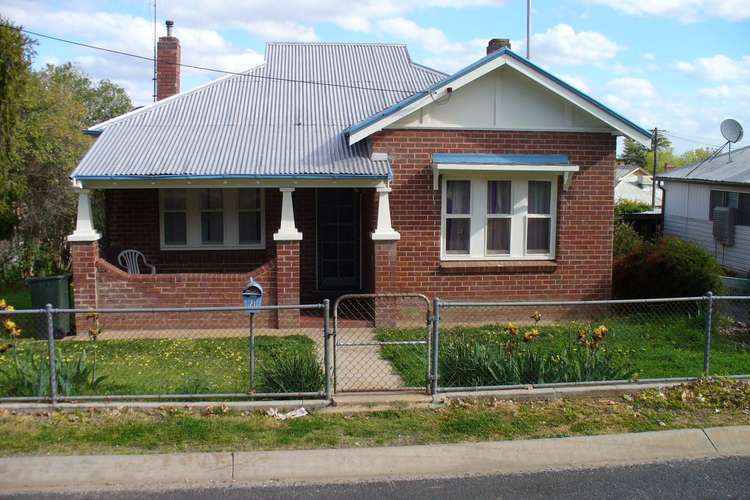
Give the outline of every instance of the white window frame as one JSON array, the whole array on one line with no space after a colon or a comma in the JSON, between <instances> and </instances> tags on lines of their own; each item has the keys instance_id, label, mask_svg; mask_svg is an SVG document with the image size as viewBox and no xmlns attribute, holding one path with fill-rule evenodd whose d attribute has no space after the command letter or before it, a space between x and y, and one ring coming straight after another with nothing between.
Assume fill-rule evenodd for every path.
<instances>
[{"instance_id":1,"label":"white window frame","mask_svg":"<svg viewBox=\"0 0 750 500\"><path fill-rule=\"evenodd\" d=\"M521 173L499 172L497 173L467 173L441 174L441 213L440 236L441 260L448 261L490 261L555 260L557 221L557 208L559 181L559 174L543 173ZM470 249L468 254L446 253L446 219L451 216L446 213L446 184L448 180L465 180L471 182ZM496 217L509 217L511 221L510 254L491 253L487 251L487 220ZM545 254L528 253L526 249L527 241L527 221L529 217L550 218L550 252ZM492 180L511 180L511 214L487 214L487 201L488 183ZM550 204L550 214L528 214L528 181L551 181Z\"/></svg>"},{"instance_id":2,"label":"white window frame","mask_svg":"<svg viewBox=\"0 0 750 500\"><path fill-rule=\"evenodd\" d=\"M222 190L223 208L224 240L222 244L202 244L201 217L202 209L200 201L200 188L168 188L172 189L186 189L186 245L166 244L164 236L164 195L165 189L159 189L159 215L160 249L166 251L199 250L228 250L251 249L266 249L265 204L265 189L260 188L260 242L248 244L239 244L239 188L216 188ZM253 211L248 208L241 211Z\"/></svg>"},{"instance_id":3,"label":"white window frame","mask_svg":"<svg viewBox=\"0 0 750 500\"><path fill-rule=\"evenodd\" d=\"M469 219L470 223L470 234L472 233L472 225L471 220L473 216L474 208L474 201L473 182L470 182L469 187L469 212L465 214L461 213L449 214L447 213L447 179L443 187L443 226L441 230L443 237L443 242L442 246L444 254L459 258L469 256L471 252L471 236L470 236L469 249L469 253L448 253L445 242L445 233L447 225L447 219ZM463 181L469 179L449 179L448 180Z\"/></svg>"}]
</instances>

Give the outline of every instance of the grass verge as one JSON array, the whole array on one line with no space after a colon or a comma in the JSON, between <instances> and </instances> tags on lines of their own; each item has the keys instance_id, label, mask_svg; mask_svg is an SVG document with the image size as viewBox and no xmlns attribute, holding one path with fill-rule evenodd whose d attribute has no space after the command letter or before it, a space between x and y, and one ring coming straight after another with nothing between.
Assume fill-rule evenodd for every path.
<instances>
[{"instance_id":1,"label":"grass verge","mask_svg":"<svg viewBox=\"0 0 750 500\"><path fill-rule=\"evenodd\" d=\"M698 382L659 391L651 390L611 400L568 400L537 402L488 401L456 401L441 409L429 410L402 409L351 415L319 413L295 420L279 421L262 414L233 412L220 405L201 412L182 409L162 409L151 411L140 411L125 409L71 413L54 412L35 415L13 415L6 412L0 413L1 455L141 453L205 451L228 451L378 446L541 438L730 425L750 424L750 384L718 379Z\"/></svg>"}]
</instances>

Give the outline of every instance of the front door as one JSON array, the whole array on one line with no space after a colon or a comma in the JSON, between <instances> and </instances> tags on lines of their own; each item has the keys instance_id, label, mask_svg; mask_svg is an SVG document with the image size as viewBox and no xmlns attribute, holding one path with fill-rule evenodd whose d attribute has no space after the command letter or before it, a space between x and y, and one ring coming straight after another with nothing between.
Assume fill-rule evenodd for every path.
<instances>
[{"instance_id":1,"label":"front door","mask_svg":"<svg viewBox=\"0 0 750 500\"><path fill-rule=\"evenodd\" d=\"M360 191L353 189L317 189L316 196L317 226L317 271L318 289L344 292L361 290L360 261Z\"/></svg>"}]
</instances>

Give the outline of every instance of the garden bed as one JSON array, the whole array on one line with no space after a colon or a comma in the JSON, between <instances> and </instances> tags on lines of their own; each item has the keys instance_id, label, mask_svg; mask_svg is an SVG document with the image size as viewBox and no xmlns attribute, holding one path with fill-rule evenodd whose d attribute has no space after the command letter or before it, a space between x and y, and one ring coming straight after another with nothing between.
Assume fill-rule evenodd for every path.
<instances>
[{"instance_id":1,"label":"garden bed","mask_svg":"<svg viewBox=\"0 0 750 500\"><path fill-rule=\"evenodd\" d=\"M245 393L250 391L248 338L187 339L149 339L74 341L57 342L57 351L62 369L75 373L78 363L85 365L84 374L69 374L69 378L85 378L75 382L71 395L147 395ZM283 337L260 336L256 337L257 381L258 392L322 391L323 374L314 341L308 337L296 335ZM0 396L38 396L37 392L49 392L48 383L39 390L34 387L21 387L14 376L16 360L30 366L26 359L33 356L35 368L23 367L46 375L47 345L44 341L20 340L5 344L8 349L0 355Z\"/></svg>"},{"instance_id":2,"label":"garden bed","mask_svg":"<svg viewBox=\"0 0 750 500\"><path fill-rule=\"evenodd\" d=\"M526 357L519 371L529 368L526 375L508 376L503 368L493 370L490 361L501 365L506 358L509 335L505 325L490 325L475 327L443 327L440 331L440 378L442 387L566 382L628 378L696 377L702 375L703 366L705 319L701 314L662 314L658 316L604 317L596 321L583 322L575 321L546 324L543 320L538 324L519 328L516 352ZM750 374L750 350L720 334L719 319L711 347L711 373L718 375ZM398 345L386 345L381 347L381 355L388 360L407 385L425 386L427 366L426 347L410 345L408 349ZM588 371L575 366L566 372L553 366L566 361L565 355L573 359L568 365L582 364L585 352L589 349L579 341L578 334L582 329L587 331L590 338L597 325L604 325L607 330L606 336L597 347L599 354L613 368L598 366ZM410 329L379 329L376 334L379 341L394 341L413 340L424 335L424 330ZM528 330L537 330L539 335L530 342L524 343L522 337ZM527 365L546 363L546 367L536 369L542 373L541 379L534 379L534 366Z\"/></svg>"}]
</instances>

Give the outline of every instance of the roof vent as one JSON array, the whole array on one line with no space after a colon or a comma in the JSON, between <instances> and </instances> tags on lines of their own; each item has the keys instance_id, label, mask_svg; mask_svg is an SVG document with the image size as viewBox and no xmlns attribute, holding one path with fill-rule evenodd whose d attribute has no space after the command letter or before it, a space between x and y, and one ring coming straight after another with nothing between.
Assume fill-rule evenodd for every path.
<instances>
[{"instance_id":1,"label":"roof vent","mask_svg":"<svg viewBox=\"0 0 750 500\"><path fill-rule=\"evenodd\" d=\"M493 38L489 40L486 50L487 55L495 52L501 49L506 48L511 49L511 43L509 39L505 38Z\"/></svg>"}]
</instances>

